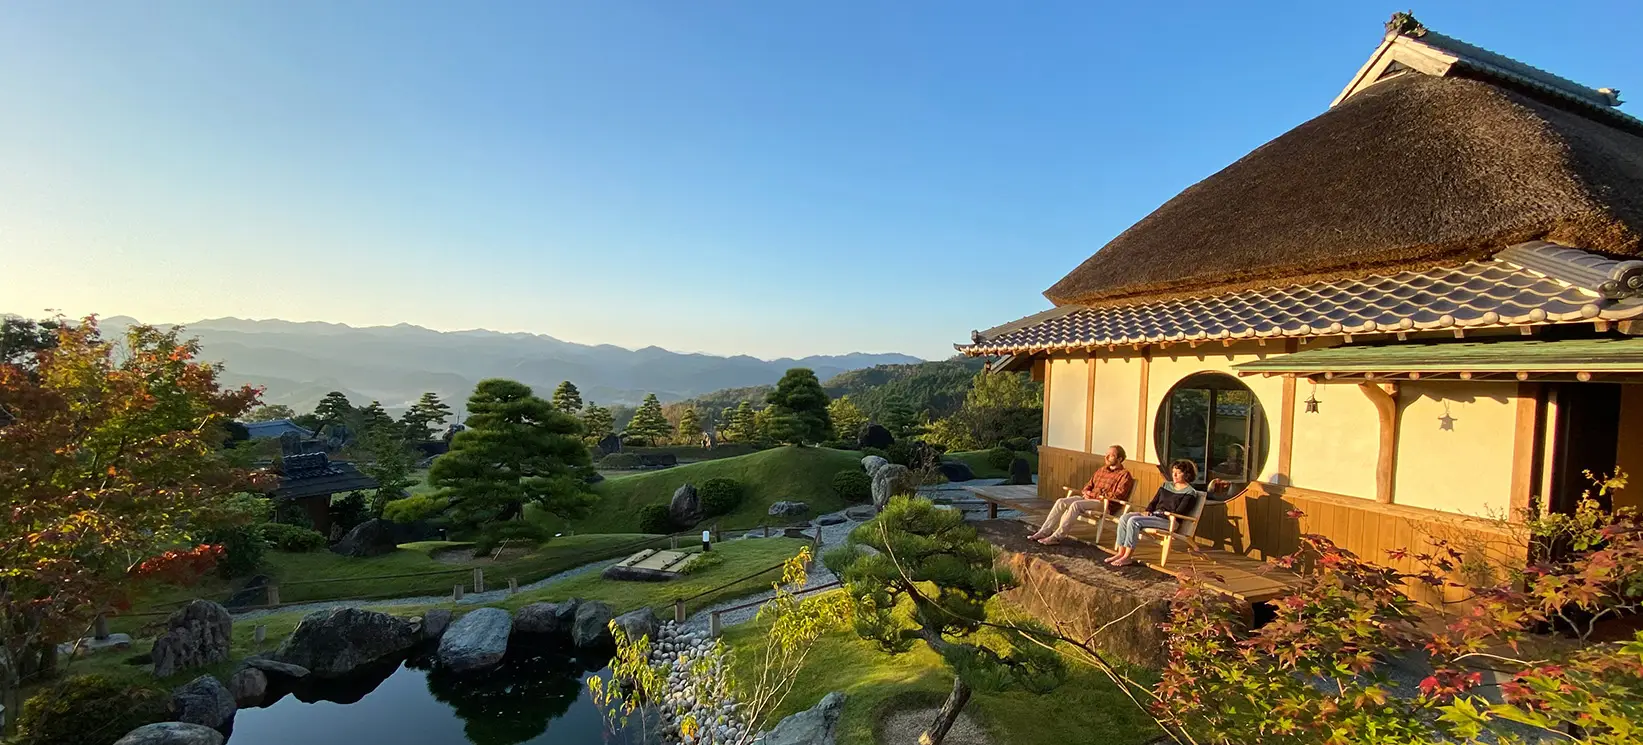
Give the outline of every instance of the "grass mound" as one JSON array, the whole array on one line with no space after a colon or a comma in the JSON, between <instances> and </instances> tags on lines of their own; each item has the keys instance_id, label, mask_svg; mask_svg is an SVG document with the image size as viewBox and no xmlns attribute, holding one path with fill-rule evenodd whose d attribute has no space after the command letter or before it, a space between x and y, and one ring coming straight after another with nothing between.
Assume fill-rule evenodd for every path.
<instances>
[{"instance_id":1,"label":"grass mound","mask_svg":"<svg viewBox=\"0 0 1643 745\"><path fill-rule=\"evenodd\" d=\"M713 478L731 478L743 484L747 491L743 502L734 512L706 521L719 522L724 529L749 528L774 519L767 514L771 504L784 500L809 503L812 516L841 509L846 505L831 489L831 479L838 471L859 466L860 453L814 447L781 447L734 457L688 464L662 470L610 478L594 486L600 500L589 517L567 525L579 533L637 531L640 507L668 503L679 486L689 482L698 486ZM555 531L567 526L563 521L533 511L530 518Z\"/></svg>"}]
</instances>

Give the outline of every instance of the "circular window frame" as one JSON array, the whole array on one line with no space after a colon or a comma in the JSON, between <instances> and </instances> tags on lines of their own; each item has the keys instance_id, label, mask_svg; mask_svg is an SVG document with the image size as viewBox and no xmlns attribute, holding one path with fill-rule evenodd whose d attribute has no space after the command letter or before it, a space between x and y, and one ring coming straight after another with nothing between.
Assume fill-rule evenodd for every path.
<instances>
[{"instance_id":1,"label":"circular window frame","mask_svg":"<svg viewBox=\"0 0 1643 745\"><path fill-rule=\"evenodd\" d=\"M1170 452L1170 425L1172 421L1172 405L1177 394L1183 390L1210 391L1210 402L1207 414L1205 451L1197 482L1204 485L1210 477L1209 460L1213 451L1208 435L1215 430L1215 391L1235 391L1250 395L1253 424L1259 428L1244 440L1246 463L1243 478L1231 481L1242 484L1258 480L1271 456L1271 426L1259 396L1238 378L1220 371L1208 370L1192 373L1180 379L1167 390L1154 414L1153 444L1162 461L1160 469L1167 469L1170 461L1177 459ZM1252 439L1257 446L1251 447Z\"/></svg>"}]
</instances>

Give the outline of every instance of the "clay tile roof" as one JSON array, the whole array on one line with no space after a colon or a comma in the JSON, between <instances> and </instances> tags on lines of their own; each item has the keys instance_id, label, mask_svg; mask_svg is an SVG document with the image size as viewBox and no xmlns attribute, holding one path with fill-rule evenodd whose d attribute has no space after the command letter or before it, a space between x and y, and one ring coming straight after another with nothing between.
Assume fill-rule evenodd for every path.
<instances>
[{"instance_id":1,"label":"clay tile roof","mask_svg":"<svg viewBox=\"0 0 1643 745\"><path fill-rule=\"evenodd\" d=\"M1561 245L1537 242L1511 247L1493 258L1428 269L1134 304L1076 308L1069 312L1029 317L1034 322L1003 325L1004 333L988 335L956 348L970 355L1031 354L1121 344L1339 335L1444 329L1525 326L1596 320L1623 320L1643 316L1643 262L1613 260Z\"/></svg>"},{"instance_id":2,"label":"clay tile roof","mask_svg":"<svg viewBox=\"0 0 1643 745\"><path fill-rule=\"evenodd\" d=\"M1491 79L1409 73L1376 82L1177 195L1116 237L1044 293L1056 306L1135 302L1189 294L1419 269L1483 259L1501 247L1536 239L1581 246L1612 256L1639 255L1643 240L1643 130L1580 105Z\"/></svg>"}]
</instances>

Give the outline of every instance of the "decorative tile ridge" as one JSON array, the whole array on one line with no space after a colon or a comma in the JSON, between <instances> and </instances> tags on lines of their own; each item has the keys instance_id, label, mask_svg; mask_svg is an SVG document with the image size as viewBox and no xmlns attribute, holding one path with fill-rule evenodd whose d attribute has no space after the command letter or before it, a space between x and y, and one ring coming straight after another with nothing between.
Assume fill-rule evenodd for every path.
<instances>
[{"instance_id":1,"label":"decorative tile ridge","mask_svg":"<svg viewBox=\"0 0 1643 745\"><path fill-rule=\"evenodd\" d=\"M1508 247L1497 254L1496 258L1543 276L1586 290L1605 300L1613 300L1643 296L1643 261L1613 259L1576 248L1543 241L1533 241Z\"/></svg>"}]
</instances>

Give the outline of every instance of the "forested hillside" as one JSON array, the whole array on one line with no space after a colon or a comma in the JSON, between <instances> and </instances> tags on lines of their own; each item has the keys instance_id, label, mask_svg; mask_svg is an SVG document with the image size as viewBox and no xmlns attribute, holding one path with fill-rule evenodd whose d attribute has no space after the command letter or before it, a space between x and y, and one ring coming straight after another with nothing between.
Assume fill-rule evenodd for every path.
<instances>
[{"instance_id":1,"label":"forested hillside","mask_svg":"<svg viewBox=\"0 0 1643 745\"><path fill-rule=\"evenodd\" d=\"M947 416L958 410L971 386L972 377L985 366L982 360L956 357L952 359L911 364L888 364L844 372L824 380L823 386L831 399L848 395L868 417L879 417L887 401L900 400L915 414L928 410L933 418ZM718 413L745 400L761 407L772 386L752 386L720 390L680 402L677 407L693 406L704 414L711 414L716 420Z\"/></svg>"}]
</instances>

